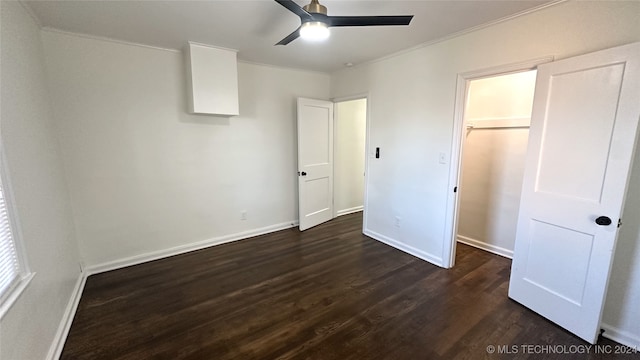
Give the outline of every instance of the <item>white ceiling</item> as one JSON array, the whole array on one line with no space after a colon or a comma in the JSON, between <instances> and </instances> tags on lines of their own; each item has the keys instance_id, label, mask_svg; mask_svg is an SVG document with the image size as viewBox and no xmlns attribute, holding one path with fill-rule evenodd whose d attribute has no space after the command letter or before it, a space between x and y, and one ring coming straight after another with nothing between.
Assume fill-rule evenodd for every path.
<instances>
[{"instance_id":1,"label":"white ceiling","mask_svg":"<svg viewBox=\"0 0 640 360\"><path fill-rule=\"evenodd\" d=\"M172 49L181 49L187 41L191 41L239 50L238 59L253 62L327 72L341 68L348 62L358 64L427 42L433 41L461 31L504 18L550 2L549 0L528 1L518 0L485 1L481 0L465 1L454 0L442 1L423 0L405 1L367 1L363 0L339 1L321 1L328 9L329 15L415 15L410 26L331 28L331 38L322 43L307 43L299 38L286 46L273 46L299 26L299 18L274 1L269 0L249 1L245 0L223 1L99 1L95 0L75 1L24 1L32 9L42 26L77 33ZM300 5L304 5L307 0L295 0Z\"/></svg>"}]
</instances>

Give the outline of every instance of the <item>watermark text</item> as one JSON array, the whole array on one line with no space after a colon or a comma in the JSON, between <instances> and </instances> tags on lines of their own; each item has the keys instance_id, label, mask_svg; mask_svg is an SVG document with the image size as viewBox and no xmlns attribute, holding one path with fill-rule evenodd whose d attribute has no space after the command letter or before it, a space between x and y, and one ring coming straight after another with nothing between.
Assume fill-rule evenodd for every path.
<instances>
[{"instance_id":1,"label":"watermark text","mask_svg":"<svg viewBox=\"0 0 640 360\"><path fill-rule=\"evenodd\" d=\"M497 344L486 346L486 352L490 354L577 354L640 354L640 349L629 347L622 345L573 345L551 344L520 344L516 345Z\"/></svg>"}]
</instances>

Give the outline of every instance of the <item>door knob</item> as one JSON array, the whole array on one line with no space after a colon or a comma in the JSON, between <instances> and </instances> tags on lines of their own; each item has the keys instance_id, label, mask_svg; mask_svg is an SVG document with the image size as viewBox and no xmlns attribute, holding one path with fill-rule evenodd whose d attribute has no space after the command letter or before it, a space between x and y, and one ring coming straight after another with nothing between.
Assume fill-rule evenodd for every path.
<instances>
[{"instance_id":1,"label":"door knob","mask_svg":"<svg viewBox=\"0 0 640 360\"><path fill-rule=\"evenodd\" d=\"M595 221L596 224L602 226L607 226L611 224L612 222L612 221L609 217L605 216L599 216Z\"/></svg>"},{"instance_id":2,"label":"door knob","mask_svg":"<svg viewBox=\"0 0 640 360\"><path fill-rule=\"evenodd\" d=\"M307 173L303 171L302 173L301 171L301 176L306 176L307 174Z\"/></svg>"}]
</instances>

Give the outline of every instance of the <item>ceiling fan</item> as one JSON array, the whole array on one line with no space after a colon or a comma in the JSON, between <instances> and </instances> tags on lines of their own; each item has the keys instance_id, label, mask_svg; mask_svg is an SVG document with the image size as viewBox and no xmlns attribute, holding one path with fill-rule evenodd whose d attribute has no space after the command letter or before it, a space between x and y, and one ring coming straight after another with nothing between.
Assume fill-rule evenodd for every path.
<instances>
[{"instance_id":1,"label":"ceiling fan","mask_svg":"<svg viewBox=\"0 0 640 360\"><path fill-rule=\"evenodd\" d=\"M328 16L326 7L322 5L316 0L311 0L310 4L301 7L292 0L274 0L278 3L300 17L301 23L300 27L275 45L286 45L297 38L300 37L311 40L325 40L329 35L329 27L366 26L409 25L414 15L404 16Z\"/></svg>"}]
</instances>

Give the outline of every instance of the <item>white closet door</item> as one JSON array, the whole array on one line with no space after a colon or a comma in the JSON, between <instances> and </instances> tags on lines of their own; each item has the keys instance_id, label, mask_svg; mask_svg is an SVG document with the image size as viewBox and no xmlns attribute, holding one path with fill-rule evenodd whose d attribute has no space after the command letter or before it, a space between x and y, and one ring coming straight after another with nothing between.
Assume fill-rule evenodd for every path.
<instances>
[{"instance_id":1,"label":"white closet door","mask_svg":"<svg viewBox=\"0 0 640 360\"><path fill-rule=\"evenodd\" d=\"M539 66L531 125L528 150L509 291L510 297L591 343L597 339L615 245L634 149L640 111L640 42L563 60Z\"/></svg>"}]
</instances>

